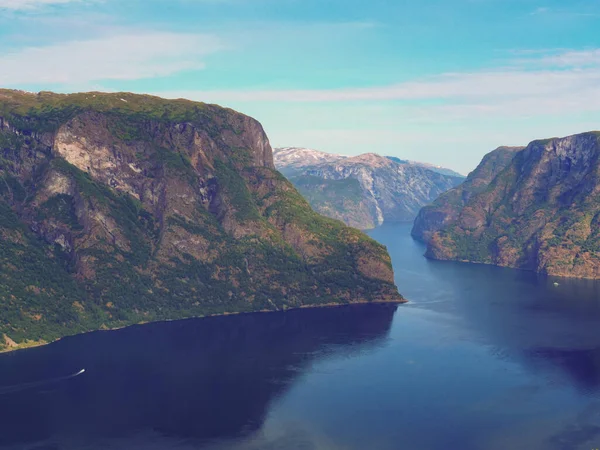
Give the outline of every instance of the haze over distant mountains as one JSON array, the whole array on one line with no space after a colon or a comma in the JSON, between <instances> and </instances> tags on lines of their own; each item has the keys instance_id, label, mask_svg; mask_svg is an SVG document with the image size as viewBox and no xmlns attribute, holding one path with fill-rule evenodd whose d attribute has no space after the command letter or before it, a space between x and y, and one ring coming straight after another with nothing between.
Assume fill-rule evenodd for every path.
<instances>
[{"instance_id":1,"label":"haze over distant mountains","mask_svg":"<svg viewBox=\"0 0 600 450\"><path fill-rule=\"evenodd\" d=\"M274 161L277 169L289 178L316 211L327 216L341 220L351 226L362 229L370 229L387 222L401 222L412 221L422 207L432 202L442 193L461 183L464 177L450 170L428 164L402 160L398 158L381 156L373 153L352 157L336 154L331 154L312 149L289 147L274 149Z\"/></svg>"}]
</instances>

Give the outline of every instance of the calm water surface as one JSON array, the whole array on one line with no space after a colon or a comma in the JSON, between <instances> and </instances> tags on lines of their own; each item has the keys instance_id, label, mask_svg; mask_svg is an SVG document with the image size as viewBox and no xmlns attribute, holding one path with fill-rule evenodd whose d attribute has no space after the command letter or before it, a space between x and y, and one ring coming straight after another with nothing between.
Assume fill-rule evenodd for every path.
<instances>
[{"instance_id":1,"label":"calm water surface","mask_svg":"<svg viewBox=\"0 0 600 450\"><path fill-rule=\"evenodd\" d=\"M388 449L425 450L586 449L600 448L600 282L549 279L524 272L482 266L425 261L422 247L409 237L410 226L385 226L370 233L388 247L394 261L397 283L411 303L400 307L362 306L216 318L157 324L70 338L49 346L0 356L0 448L48 450L76 449L339 450Z\"/></svg>"}]
</instances>

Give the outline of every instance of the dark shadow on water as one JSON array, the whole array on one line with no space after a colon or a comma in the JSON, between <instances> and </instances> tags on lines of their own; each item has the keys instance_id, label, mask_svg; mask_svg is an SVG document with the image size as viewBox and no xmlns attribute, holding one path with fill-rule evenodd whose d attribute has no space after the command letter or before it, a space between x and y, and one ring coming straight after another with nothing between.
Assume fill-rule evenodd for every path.
<instances>
[{"instance_id":1,"label":"dark shadow on water","mask_svg":"<svg viewBox=\"0 0 600 450\"><path fill-rule=\"evenodd\" d=\"M47 441L56 436L73 440L82 437L87 440L126 436L133 433L148 431L178 438L200 440L247 435L260 428L271 404L315 361L330 356L351 355L385 343L397 307L368 305L337 308L294 311L282 313L244 315L154 324L111 332L91 334L69 338L49 346L0 356L0 387L10 387L9 391L0 395L0 447ZM82 369L87 371L80 376L55 382L61 377L76 373ZM24 384L26 389L13 389ZM45 385L44 380L54 381Z\"/></svg>"}]
</instances>

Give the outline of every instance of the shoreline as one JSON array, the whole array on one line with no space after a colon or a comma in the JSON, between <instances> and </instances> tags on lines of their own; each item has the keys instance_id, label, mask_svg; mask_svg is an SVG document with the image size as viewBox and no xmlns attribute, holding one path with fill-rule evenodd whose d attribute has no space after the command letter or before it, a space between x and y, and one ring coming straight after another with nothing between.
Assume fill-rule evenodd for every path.
<instances>
[{"instance_id":1,"label":"shoreline","mask_svg":"<svg viewBox=\"0 0 600 450\"><path fill-rule=\"evenodd\" d=\"M458 259L448 259L436 258L428 256L424 256L427 260L438 262L447 262L464 264L469 265L493 267L501 269L507 269L530 273L541 277L545 277L549 279L560 279L564 281L568 280L583 281L595 281L600 282L600 277L595 278L582 276L573 276L561 275L545 272L541 272L533 269L522 267L506 265L502 265L491 262L474 261Z\"/></svg>"},{"instance_id":2,"label":"shoreline","mask_svg":"<svg viewBox=\"0 0 600 450\"><path fill-rule=\"evenodd\" d=\"M349 303L332 303L312 305L304 305L297 307L273 310L263 310L239 312L226 312L201 316L196 316L174 319L166 319L147 322L143 322L112 328L92 330L62 337L50 342L37 343L30 341L20 344L15 347L9 347L4 349L0 349L0 356L6 354L38 348L50 345L59 342L64 339L72 337L101 332L111 332L121 330L132 327L141 326L159 323L166 323L189 320L194 320L237 315L244 315L274 313L282 313L310 309L332 308L358 306L371 305L395 305L397 306L409 303L409 301L402 296L401 300L393 301L379 300L381 301L360 301Z\"/></svg>"}]
</instances>

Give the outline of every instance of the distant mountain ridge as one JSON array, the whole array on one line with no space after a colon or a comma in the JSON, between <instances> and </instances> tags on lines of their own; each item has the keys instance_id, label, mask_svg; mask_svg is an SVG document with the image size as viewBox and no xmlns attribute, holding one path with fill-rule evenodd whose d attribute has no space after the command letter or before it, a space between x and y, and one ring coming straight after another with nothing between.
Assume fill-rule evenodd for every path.
<instances>
[{"instance_id":1,"label":"distant mountain ridge","mask_svg":"<svg viewBox=\"0 0 600 450\"><path fill-rule=\"evenodd\" d=\"M339 154L333 154L311 149L298 147L285 147L283 148L273 148L273 156L277 169L286 176L299 174L304 168L324 163L332 163L349 157L348 156Z\"/></svg>"},{"instance_id":2,"label":"distant mountain ridge","mask_svg":"<svg viewBox=\"0 0 600 450\"><path fill-rule=\"evenodd\" d=\"M451 169L446 168L433 164L401 159L397 157L391 156L386 157L400 164L412 165L425 168L441 174L455 177L460 178L466 178L465 176Z\"/></svg>"},{"instance_id":3,"label":"distant mountain ridge","mask_svg":"<svg viewBox=\"0 0 600 450\"><path fill-rule=\"evenodd\" d=\"M433 201L442 193L459 184L464 178L445 175L418 163L400 163L391 158L369 153L353 157L322 152L312 149L288 147L274 150L274 161L277 168L290 179L315 210L326 216L341 220L351 226L362 229L370 229L387 222L401 222L412 221L423 206Z\"/></svg>"},{"instance_id":4,"label":"distant mountain ridge","mask_svg":"<svg viewBox=\"0 0 600 450\"><path fill-rule=\"evenodd\" d=\"M557 276L600 279L600 132L589 132L572 136L534 141L525 148L500 148L487 155L479 166L461 186L446 193L431 205L422 210L415 222L413 235L428 242L427 256L436 259L465 261L532 270L541 273Z\"/></svg>"},{"instance_id":5,"label":"distant mountain ridge","mask_svg":"<svg viewBox=\"0 0 600 450\"><path fill-rule=\"evenodd\" d=\"M304 167L325 163L331 163L353 157L347 155L332 153L327 153L322 151L300 147L283 147L274 149L274 155L280 171L285 175L292 174L296 174L295 171L302 171ZM451 169L429 163L401 159L401 158L393 156L384 156L387 158L399 164L417 166L445 175L461 178L466 178L465 176Z\"/></svg>"}]
</instances>

